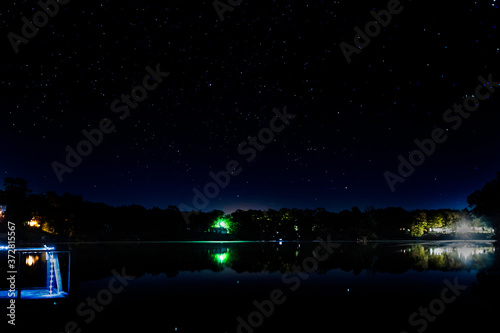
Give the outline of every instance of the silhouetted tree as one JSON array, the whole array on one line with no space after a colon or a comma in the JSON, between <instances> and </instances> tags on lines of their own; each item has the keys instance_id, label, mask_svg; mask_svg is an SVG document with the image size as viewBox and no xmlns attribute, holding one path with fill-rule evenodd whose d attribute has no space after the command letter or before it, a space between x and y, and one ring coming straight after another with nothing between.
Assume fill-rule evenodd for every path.
<instances>
[{"instance_id":1,"label":"silhouetted tree","mask_svg":"<svg viewBox=\"0 0 500 333\"><path fill-rule=\"evenodd\" d=\"M498 172L495 178L483 186L482 189L476 191L467 197L467 202L472 209L472 213L476 216L486 219L494 229L497 239L499 235L498 229L500 226L500 172Z\"/></svg>"},{"instance_id":2,"label":"silhouetted tree","mask_svg":"<svg viewBox=\"0 0 500 333\"><path fill-rule=\"evenodd\" d=\"M18 177L14 178L12 177L8 177L4 179L4 187L5 191L9 196L16 197L26 198L27 194L32 192L28 187L28 181L24 179Z\"/></svg>"},{"instance_id":3,"label":"silhouetted tree","mask_svg":"<svg viewBox=\"0 0 500 333\"><path fill-rule=\"evenodd\" d=\"M10 177L4 178L4 201L7 206L7 210L5 218L6 220L18 223L21 223L30 220L32 216L32 214L27 204L27 195L32 192L28 187L28 181L18 177L14 178Z\"/></svg>"}]
</instances>

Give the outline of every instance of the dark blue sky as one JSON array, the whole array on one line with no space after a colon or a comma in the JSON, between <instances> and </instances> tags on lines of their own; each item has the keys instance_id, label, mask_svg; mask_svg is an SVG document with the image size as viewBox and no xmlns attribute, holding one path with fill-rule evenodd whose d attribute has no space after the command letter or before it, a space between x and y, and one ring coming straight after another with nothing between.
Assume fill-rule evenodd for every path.
<instances>
[{"instance_id":1,"label":"dark blue sky","mask_svg":"<svg viewBox=\"0 0 500 333\"><path fill-rule=\"evenodd\" d=\"M22 36L23 15L31 19L39 9L33 1L0 4L3 37L0 88L0 137L2 144L0 170L2 177L25 177L36 194L49 190L83 195L84 199L118 205L135 203L150 207L182 204L195 208L193 187L202 190L212 180L208 173L225 170L227 162L235 159L242 170L201 210L249 208L324 208L336 211L353 207L465 208L467 196L495 177L500 159L498 134L500 87L454 130L443 118L445 111L474 93L480 75L500 81L498 8L495 2L481 1L468 3L444 2L429 8L427 4L402 1L403 11L393 15L390 23L347 63L339 45L343 42L353 45L354 29L374 20L369 11L387 9L387 1L363 3L342 1L244 3L225 15L221 22L210 0L189 4L179 1L107 1L69 2L15 54L7 35L11 32ZM435 128L442 128L448 138L392 192L383 175L387 171L397 174L399 154L407 158L416 147L414 141L428 139ZM59 181L53 167L54 161L66 165L66 146L76 150L78 143L87 138L81 132L97 129L104 118L114 130L104 135L99 145ZM296 116L266 144L255 143L255 158L249 151L249 137L257 137L275 116L273 109L284 109ZM148 97L136 104L121 99L137 86L142 87L147 74L150 90L135 88L136 99L146 92ZM153 71L171 73L155 80L147 65ZM128 105L129 116L120 120ZM262 140L271 132L264 130Z\"/></svg>"}]
</instances>

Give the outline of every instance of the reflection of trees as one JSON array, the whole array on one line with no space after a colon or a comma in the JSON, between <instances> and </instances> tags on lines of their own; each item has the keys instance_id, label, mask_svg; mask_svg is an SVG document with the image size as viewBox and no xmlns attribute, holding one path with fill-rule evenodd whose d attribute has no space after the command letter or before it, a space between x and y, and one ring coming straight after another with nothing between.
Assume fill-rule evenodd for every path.
<instances>
[{"instance_id":1,"label":"reflection of trees","mask_svg":"<svg viewBox=\"0 0 500 333\"><path fill-rule=\"evenodd\" d=\"M500 272L497 265L495 270L485 270L478 272L477 277L477 282L473 283L472 289L473 293L483 302L483 307L486 311L490 311L489 315L498 316L498 305L500 298ZM485 312L485 316L489 313Z\"/></svg>"},{"instance_id":2,"label":"reflection of trees","mask_svg":"<svg viewBox=\"0 0 500 333\"><path fill-rule=\"evenodd\" d=\"M313 251L320 243L306 242L298 243L294 242L272 243L227 243L221 244L199 243L171 244L113 245L82 245L74 248L77 271L75 275L85 280L106 277L113 268L127 267L127 272L132 275L157 274L164 273L170 277L176 276L180 271L195 271L210 270L217 272L229 267L236 272L282 272L293 271L293 266L300 267L304 259L312 256ZM319 263L316 273L321 274L333 269L339 269L357 274L364 270L374 273L403 273L409 270L440 270L483 269L490 266L495 255L494 248L488 244L461 251L459 246L435 247L418 244L402 246L394 244L369 243L366 245L344 242L332 253L327 260ZM217 254L226 253L222 261L215 259Z\"/></svg>"},{"instance_id":3,"label":"reflection of trees","mask_svg":"<svg viewBox=\"0 0 500 333\"><path fill-rule=\"evenodd\" d=\"M500 296L500 256L496 255L493 259L493 263L480 270L477 274L477 282L474 282L472 289L473 292L478 298L482 302L482 306L484 310L484 315L487 317L495 316L495 319L498 315L498 311ZM496 244L497 249L498 251L498 244Z\"/></svg>"},{"instance_id":4,"label":"reflection of trees","mask_svg":"<svg viewBox=\"0 0 500 333\"><path fill-rule=\"evenodd\" d=\"M481 269L490 265L492 258L490 254L494 253L494 246L478 246L464 245L440 247L430 247L419 244L415 244L403 251L411 258L414 267L418 270L424 270L428 269L435 270L456 270L473 267L476 269Z\"/></svg>"}]
</instances>

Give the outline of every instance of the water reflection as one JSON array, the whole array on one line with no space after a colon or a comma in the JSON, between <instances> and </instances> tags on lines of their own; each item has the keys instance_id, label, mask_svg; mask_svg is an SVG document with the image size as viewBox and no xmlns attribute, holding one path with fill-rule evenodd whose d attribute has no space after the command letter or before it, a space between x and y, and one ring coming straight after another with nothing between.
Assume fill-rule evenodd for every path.
<instances>
[{"instance_id":1,"label":"water reflection","mask_svg":"<svg viewBox=\"0 0 500 333\"><path fill-rule=\"evenodd\" d=\"M208 249L207 252L215 262L221 265L228 264L230 257L229 248L225 247L224 248Z\"/></svg>"},{"instance_id":2,"label":"water reflection","mask_svg":"<svg viewBox=\"0 0 500 333\"><path fill-rule=\"evenodd\" d=\"M477 255L481 255L494 252L496 248L492 247L481 247L465 246L460 247L443 247L431 248L429 249L430 255L454 254L458 254L458 257L464 261L471 258L473 256Z\"/></svg>"},{"instance_id":3,"label":"water reflection","mask_svg":"<svg viewBox=\"0 0 500 333\"><path fill-rule=\"evenodd\" d=\"M330 326L334 329L333 320L344 326L356 324L356 331L368 331L375 328L398 332L408 326L408 316L440 295L444 278L469 287L453 307L454 317L462 318L468 315L481 323L478 316L488 316L495 308L489 304L497 304L499 279L490 270L499 267L498 252L491 241L368 242L364 243L338 242L326 260L318 262L318 267L311 273L299 275L290 273L300 267L306 258L314 257L313 251L319 242L277 242L191 242L76 244L69 244L74 262L71 267L73 303L61 309L62 313L46 324L50 328L44 331L61 332L68 321L75 321L83 331L100 331L96 328L120 325L116 330L126 331L137 318L142 318L149 331L160 325L167 331L195 332L204 330L226 332L237 332L237 317L255 311L254 301L265 302L273 290L279 289L286 293L287 303L276 307L275 314L267 319L259 332L293 331L313 331ZM104 295L102 291L108 289L112 270L125 268L126 275L135 276L126 289L89 324L76 311L81 302ZM22 262L26 269L44 268L45 256L41 254L37 263L36 258L23 257ZM427 332L452 331L444 317L440 317ZM291 318L308 324L301 330ZM292 291L290 287L300 278L300 287ZM334 300L325 307L325 299Z\"/></svg>"},{"instance_id":4,"label":"water reflection","mask_svg":"<svg viewBox=\"0 0 500 333\"><path fill-rule=\"evenodd\" d=\"M492 242L452 242L443 244L416 244L400 249L401 253L413 262L416 269L437 269L441 270L466 269L482 269L487 267L492 263L494 256L495 248Z\"/></svg>"},{"instance_id":5,"label":"water reflection","mask_svg":"<svg viewBox=\"0 0 500 333\"><path fill-rule=\"evenodd\" d=\"M147 274L154 275L164 273L169 277L177 276L181 272L200 272L208 269L217 273L229 268L237 273L246 272L277 272L284 273L296 265L300 265L305 258L312 256L314 248L318 246L318 242L248 242L232 243L216 242L138 244L78 245L73 248L78 258L75 275L84 280L105 278L110 270L116 267L126 267L136 276ZM364 270L374 273L401 273L411 270L439 270L444 271L462 269L471 269L478 270L488 267L492 263L495 253L494 243L490 241L445 242L444 241L423 243L371 242L364 244L348 242L340 242L338 248L324 261L319 263L317 274L324 274L330 270L337 269L358 274Z\"/></svg>"}]
</instances>

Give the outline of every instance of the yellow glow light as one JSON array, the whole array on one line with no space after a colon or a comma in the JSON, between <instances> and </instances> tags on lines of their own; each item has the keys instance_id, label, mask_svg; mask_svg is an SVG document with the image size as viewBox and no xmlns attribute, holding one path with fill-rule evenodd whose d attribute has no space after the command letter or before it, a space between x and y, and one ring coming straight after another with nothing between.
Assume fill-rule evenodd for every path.
<instances>
[{"instance_id":1,"label":"yellow glow light","mask_svg":"<svg viewBox=\"0 0 500 333\"><path fill-rule=\"evenodd\" d=\"M28 255L30 256L26 257L26 265L31 266L32 266L39 260L39 256Z\"/></svg>"}]
</instances>

